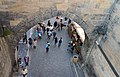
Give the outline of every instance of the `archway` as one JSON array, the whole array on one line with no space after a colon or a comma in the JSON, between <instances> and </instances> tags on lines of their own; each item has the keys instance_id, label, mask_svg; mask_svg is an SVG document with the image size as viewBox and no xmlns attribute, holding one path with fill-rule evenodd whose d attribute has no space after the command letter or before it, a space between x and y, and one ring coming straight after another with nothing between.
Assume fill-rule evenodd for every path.
<instances>
[{"instance_id":1,"label":"archway","mask_svg":"<svg viewBox=\"0 0 120 77\"><path fill-rule=\"evenodd\" d=\"M29 73L28 71L28 76L30 77L34 76L39 77L39 76L46 77L51 77L58 76L67 77L65 76L73 77L72 71L73 69L71 67L71 59L73 54L72 54L68 52L67 53L67 48L68 42L70 42L71 38L70 40L68 34L67 30L68 32L67 26L63 28L63 30L60 30L56 29L57 35L58 38L62 37L63 38L63 42L60 48L58 48L58 47L54 45L54 42L52 38L50 40L46 37L46 33L42 35L42 39L38 39L37 48L35 49L30 48L30 52L28 47L27 52L25 49L25 45L27 48L26 44L23 44L22 41L18 43L21 43L21 46L18 46L24 51L22 51L22 55L21 54L21 53L18 53L22 56L19 56L22 57L22 61L24 62L24 57L29 55L30 59L30 65L28 67ZM74 23L74 28L76 29L76 33L78 33L78 40L75 40L72 38L72 40L77 42L78 41L81 43L84 43L85 37L84 31L78 24L73 21L68 25L69 29L72 23L73 25ZM37 25L31 28L27 33L28 38L32 37L33 40L35 37L36 26L37 27L38 27L38 23ZM51 44L50 46L51 46L50 50L47 54L45 51L45 45L48 40ZM47 27L47 21L50 20L52 25L53 25L54 21L55 23L56 17L49 19L43 22L45 23L44 26ZM63 19L63 22L65 17L60 17L60 19ZM23 66L25 66L25 63L23 63ZM67 19L67 23L69 20L70 19ZM83 73L81 76L84 77ZM82 33L82 34L79 32L80 30ZM75 48L77 51L77 47ZM75 45L77 46L78 43ZM24 49L21 48L23 47ZM75 52L74 54L76 54ZM38 72L35 72L36 71ZM58 71L60 72L57 72ZM44 73L45 72L47 73ZM54 74L51 74L52 73Z\"/></svg>"}]
</instances>

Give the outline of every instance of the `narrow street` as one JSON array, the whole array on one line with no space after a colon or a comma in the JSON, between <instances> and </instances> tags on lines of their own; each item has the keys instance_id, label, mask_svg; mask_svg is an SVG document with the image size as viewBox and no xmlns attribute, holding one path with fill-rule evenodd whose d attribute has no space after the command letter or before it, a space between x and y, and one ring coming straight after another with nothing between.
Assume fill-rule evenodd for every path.
<instances>
[{"instance_id":1,"label":"narrow street","mask_svg":"<svg viewBox=\"0 0 120 77\"><path fill-rule=\"evenodd\" d=\"M24 62L24 56L28 54L30 58L29 66L27 67L28 71L28 73L27 77L74 77L74 72L73 74L74 69L70 66L72 66L71 59L73 56L73 54L68 51L67 50L68 42L70 42L70 39L68 35L67 27L64 27L62 31L60 30L61 31L56 30L57 36L59 41L60 37L64 38L63 39L63 40L62 44L60 48L58 47L58 43L55 47L53 38L52 36L50 40L48 40L47 35L46 33L42 35L42 39L38 39L37 42L37 47L36 49L30 48L29 51L26 51L27 47L27 45L23 44L18 45L20 46L20 50L19 51L20 57L23 57L22 60ZM35 33L34 28L32 28L27 32L27 36L28 38L30 37L34 38L35 37ZM46 44L47 41L51 42L50 43L50 49L48 53L46 53L46 48L45 50ZM55 18L52 18L50 19L52 26L55 20ZM48 20L44 21L45 25L47 25L47 21L49 21ZM24 66L25 63L23 63ZM83 75L82 77L84 77ZM22 51L24 52L21 52Z\"/></svg>"},{"instance_id":2,"label":"narrow street","mask_svg":"<svg viewBox=\"0 0 120 77\"><path fill-rule=\"evenodd\" d=\"M47 53L46 54L45 47L46 43L48 39L47 40L47 35L45 34L44 33L41 40L38 40L37 47L37 49L34 49L30 50L31 56L30 64L28 77L73 77L73 75L70 63L72 55L72 54L67 51L67 45L69 41L70 40L67 32L67 28L65 28L61 31L57 31L57 36L58 38L62 37L63 38L63 42L60 48L58 48L58 47L54 45L54 41L52 37L51 37L50 41L49 41L51 45L50 46L50 51ZM54 23L52 22L53 20L51 19L51 23Z\"/></svg>"}]
</instances>

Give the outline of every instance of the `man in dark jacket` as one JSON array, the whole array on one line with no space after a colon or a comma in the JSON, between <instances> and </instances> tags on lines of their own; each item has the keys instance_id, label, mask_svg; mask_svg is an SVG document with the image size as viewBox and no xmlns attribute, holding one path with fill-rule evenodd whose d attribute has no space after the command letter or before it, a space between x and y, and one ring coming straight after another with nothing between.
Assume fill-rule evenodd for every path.
<instances>
[{"instance_id":1,"label":"man in dark jacket","mask_svg":"<svg viewBox=\"0 0 120 77\"><path fill-rule=\"evenodd\" d=\"M62 42L63 42L63 40L61 36L58 43L58 47L60 47Z\"/></svg>"},{"instance_id":2,"label":"man in dark jacket","mask_svg":"<svg viewBox=\"0 0 120 77\"><path fill-rule=\"evenodd\" d=\"M53 40L56 36L56 33L57 32L53 31Z\"/></svg>"},{"instance_id":3,"label":"man in dark jacket","mask_svg":"<svg viewBox=\"0 0 120 77\"><path fill-rule=\"evenodd\" d=\"M58 38L56 36L54 39L55 43L55 47L58 41Z\"/></svg>"},{"instance_id":4,"label":"man in dark jacket","mask_svg":"<svg viewBox=\"0 0 120 77\"><path fill-rule=\"evenodd\" d=\"M26 40L26 45L27 43L27 34L25 33L23 37L23 44Z\"/></svg>"}]
</instances>

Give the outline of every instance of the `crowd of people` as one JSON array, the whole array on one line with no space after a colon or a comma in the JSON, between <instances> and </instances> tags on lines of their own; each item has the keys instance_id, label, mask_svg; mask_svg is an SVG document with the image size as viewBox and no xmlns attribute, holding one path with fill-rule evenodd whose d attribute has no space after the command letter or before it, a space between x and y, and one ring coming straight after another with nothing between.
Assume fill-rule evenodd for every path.
<instances>
[{"instance_id":1,"label":"crowd of people","mask_svg":"<svg viewBox=\"0 0 120 77\"><path fill-rule=\"evenodd\" d=\"M46 23L38 23L36 27L35 28L34 33L35 37L33 38L31 37L27 38L27 34L25 33L23 37L23 42L24 44L28 44L30 48L36 49L37 47L37 41L40 39L42 39L42 35L45 34L47 35L47 39L45 49L46 47L46 53L48 53L50 49L51 43L50 45L50 41L51 37L54 41L54 45L60 48L63 41L63 39L61 35L60 38L58 38L57 33L57 31L62 31L63 29L63 27L67 27L69 23L70 25L71 21L71 20L66 17L64 19L61 17L57 16L55 19L54 24L51 24L51 22L49 19L46 25L44 24ZM27 67L29 64L29 56L28 55L23 58L21 57L18 58L18 66L22 68L22 73L23 77L25 77L27 75L28 71L27 72ZM23 62L22 63L22 59L24 59L25 66L22 66ZM74 47L73 45L72 49L72 51Z\"/></svg>"}]
</instances>

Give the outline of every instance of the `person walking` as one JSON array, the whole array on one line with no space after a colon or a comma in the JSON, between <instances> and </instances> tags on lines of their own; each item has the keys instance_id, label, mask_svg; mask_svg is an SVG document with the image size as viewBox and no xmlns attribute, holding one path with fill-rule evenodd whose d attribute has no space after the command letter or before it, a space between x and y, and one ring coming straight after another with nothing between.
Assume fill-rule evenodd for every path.
<instances>
[{"instance_id":1,"label":"person walking","mask_svg":"<svg viewBox=\"0 0 120 77\"><path fill-rule=\"evenodd\" d=\"M68 44L68 45L67 51L71 51L69 52L73 53L75 45L76 44L72 42L74 41L70 41Z\"/></svg>"},{"instance_id":2,"label":"person walking","mask_svg":"<svg viewBox=\"0 0 120 77\"><path fill-rule=\"evenodd\" d=\"M47 36L50 29L47 27L46 32L47 30Z\"/></svg>"},{"instance_id":3,"label":"person walking","mask_svg":"<svg viewBox=\"0 0 120 77\"><path fill-rule=\"evenodd\" d=\"M38 33L39 39L42 39L42 31L39 31Z\"/></svg>"},{"instance_id":4,"label":"person walking","mask_svg":"<svg viewBox=\"0 0 120 77\"><path fill-rule=\"evenodd\" d=\"M57 22L56 20L54 23L54 28L56 28L58 23Z\"/></svg>"},{"instance_id":5,"label":"person walking","mask_svg":"<svg viewBox=\"0 0 120 77\"><path fill-rule=\"evenodd\" d=\"M58 43L58 47L60 47L62 42L63 42L63 40L61 36Z\"/></svg>"},{"instance_id":6,"label":"person walking","mask_svg":"<svg viewBox=\"0 0 120 77\"><path fill-rule=\"evenodd\" d=\"M18 58L17 62L18 66L18 69L20 67L22 58Z\"/></svg>"},{"instance_id":7,"label":"person walking","mask_svg":"<svg viewBox=\"0 0 120 77\"><path fill-rule=\"evenodd\" d=\"M50 43L47 41L46 46L46 53L48 53L50 47Z\"/></svg>"},{"instance_id":8,"label":"person walking","mask_svg":"<svg viewBox=\"0 0 120 77\"><path fill-rule=\"evenodd\" d=\"M29 60L29 56L25 56L24 59L26 66L28 66Z\"/></svg>"},{"instance_id":9,"label":"person walking","mask_svg":"<svg viewBox=\"0 0 120 77\"><path fill-rule=\"evenodd\" d=\"M62 19L60 19L60 25L62 31L62 29L64 24L62 23Z\"/></svg>"},{"instance_id":10,"label":"person walking","mask_svg":"<svg viewBox=\"0 0 120 77\"><path fill-rule=\"evenodd\" d=\"M44 34L46 30L44 25L42 26L43 32Z\"/></svg>"},{"instance_id":11,"label":"person walking","mask_svg":"<svg viewBox=\"0 0 120 77\"><path fill-rule=\"evenodd\" d=\"M29 45L32 46L32 38L29 38Z\"/></svg>"},{"instance_id":12,"label":"person walking","mask_svg":"<svg viewBox=\"0 0 120 77\"><path fill-rule=\"evenodd\" d=\"M39 27L42 27L42 23L38 23Z\"/></svg>"},{"instance_id":13,"label":"person walking","mask_svg":"<svg viewBox=\"0 0 120 77\"><path fill-rule=\"evenodd\" d=\"M34 39L33 44L33 48L35 49L37 45L37 41L38 40Z\"/></svg>"},{"instance_id":14,"label":"person walking","mask_svg":"<svg viewBox=\"0 0 120 77\"><path fill-rule=\"evenodd\" d=\"M62 31L64 24L62 22L60 26L61 26L61 31Z\"/></svg>"},{"instance_id":15,"label":"person walking","mask_svg":"<svg viewBox=\"0 0 120 77\"><path fill-rule=\"evenodd\" d=\"M35 38L38 39L38 31L36 29L35 34Z\"/></svg>"},{"instance_id":16,"label":"person walking","mask_svg":"<svg viewBox=\"0 0 120 77\"><path fill-rule=\"evenodd\" d=\"M27 34L25 33L23 37L23 44L25 41L27 45Z\"/></svg>"},{"instance_id":17,"label":"person walking","mask_svg":"<svg viewBox=\"0 0 120 77\"><path fill-rule=\"evenodd\" d=\"M53 40L56 36L56 33L57 32L53 31Z\"/></svg>"},{"instance_id":18,"label":"person walking","mask_svg":"<svg viewBox=\"0 0 120 77\"><path fill-rule=\"evenodd\" d=\"M66 27L68 23L67 21L67 17L65 17L64 22L64 27Z\"/></svg>"},{"instance_id":19,"label":"person walking","mask_svg":"<svg viewBox=\"0 0 120 77\"><path fill-rule=\"evenodd\" d=\"M51 23L49 19L47 25L47 26L51 26Z\"/></svg>"},{"instance_id":20,"label":"person walking","mask_svg":"<svg viewBox=\"0 0 120 77\"><path fill-rule=\"evenodd\" d=\"M37 26L36 30L39 32L40 28L41 27Z\"/></svg>"},{"instance_id":21,"label":"person walking","mask_svg":"<svg viewBox=\"0 0 120 77\"><path fill-rule=\"evenodd\" d=\"M58 41L58 38L56 36L54 39L55 43L55 47Z\"/></svg>"},{"instance_id":22,"label":"person walking","mask_svg":"<svg viewBox=\"0 0 120 77\"><path fill-rule=\"evenodd\" d=\"M60 22L60 17L58 15L56 18L57 24Z\"/></svg>"},{"instance_id":23,"label":"person walking","mask_svg":"<svg viewBox=\"0 0 120 77\"><path fill-rule=\"evenodd\" d=\"M27 77L26 76L28 72L27 68L25 68L27 67L23 68L22 73L23 77Z\"/></svg>"},{"instance_id":24,"label":"person walking","mask_svg":"<svg viewBox=\"0 0 120 77\"><path fill-rule=\"evenodd\" d=\"M70 18L68 21L68 25L72 22Z\"/></svg>"},{"instance_id":25,"label":"person walking","mask_svg":"<svg viewBox=\"0 0 120 77\"><path fill-rule=\"evenodd\" d=\"M50 39L52 35L52 31L49 30L48 33L48 39Z\"/></svg>"},{"instance_id":26,"label":"person walking","mask_svg":"<svg viewBox=\"0 0 120 77\"><path fill-rule=\"evenodd\" d=\"M56 29L58 29L59 32L60 30L60 22L59 22Z\"/></svg>"}]
</instances>

